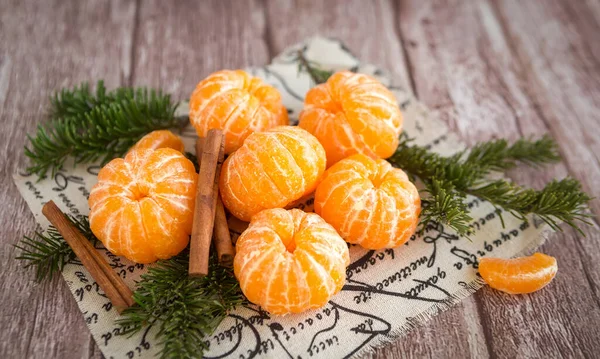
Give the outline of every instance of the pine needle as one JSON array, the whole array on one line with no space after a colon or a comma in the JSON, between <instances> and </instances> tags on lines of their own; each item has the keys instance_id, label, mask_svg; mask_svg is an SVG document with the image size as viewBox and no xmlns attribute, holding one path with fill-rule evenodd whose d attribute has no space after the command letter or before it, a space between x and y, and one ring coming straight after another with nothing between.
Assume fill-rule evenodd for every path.
<instances>
[{"instance_id":1,"label":"pine needle","mask_svg":"<svg viewBox=\"0 0 600 359\"><path fill-rule=\"evenodd\" d=\"M25 268L34 267L36 281L40 282L45 279L52 279L55 274L61 272L66 264L76 259L76 257L71 247L69 246L55 227L51 226L45 233L35 232L32 237L25 236L15 247L22 252L16 259L26 261ZM98 241L91 231L89 225L88 218L84 216L77 217L69 216L69 220L81 231L83 235L95 245Z\"/></svg>"},{"instance_id":2,"label":"pine needle","mask_svg":"<svg viewBox=\"0 0 600 359\"><path fill-rule=\"evenodd\" d=\"M493 181L477 188L469 189L469 193L505 209L515 216L524 220L526 215L533 213L543 220L554 230L561 231L560 223L564 222L585 236L581 228L577 225L577 221L590 225L593 224L588 220L592 216L586 212L587 204L592 198L582 191L580 182L572 178L566 178L561 180L553 180L541 190L525 189L512 183L502 180Z\"/></svg>"},{"instance_id":3,"label":"pine needle","mask_svg":"<svg viewBox=\"0 0 600 359\"><path fill-rule=\"evenodd\" d=\"M426 229L429 223L433 221L451 224L454 229L459 233L468 234L470 230L469 223L473 220L468 211L467 206L464 200L464 195L456 191L452 184L436 179L427 182L424 192L430 195L422 200L423 209L420 218L420 230Z\"/></svg>"},{"instance_id":4,"label":"pine needle","mask_svg":"<svg viewBox=\"0 0 600 359\"><path fill-rule=\"evenodd\" d=\"M123 334L137 333L148 325L157 325L159 329L157 336L162 347L160 354L162 358L200 358L208 347L204 338L210 335L233 308L244 303L245 299L231 269L219 266L215 251L211 250L209 269L209 276L202 278L188 276L189 252L186 250L174 258L160 262L150 268L148 273L143 275L134 294L134 298L137 304L124 312L118 323L123 329Z\"/></svg>"},{"instance_id":5,"label":"pine needle","mask_svg":"<svg viewBox=\"0 0 600 359\"><path fill-rule=\"evenodd\" d=\"M62 167L69 156L73 156L76 163L98 161L105 163L114 158L122 155L145 134L154 130L176 127L179 121L174 115L177 105L172 103L170 96L156 90L149 90L145 88L119 88L108 93L102 81L98 81L95 94L91 92L88 85L84 84L69 90L64 90L51 97L50 122L44 125L38 125L35 137L28 136L30 144L23 149L32 162L26 170L42 178L51 170L52 177Z\"/></svg>"},{"instance_id":6,"label":"pine needle","mask_svg":"<svg viewBox=\"0 0 600 359\"><path fill-rule=\"evenodd\" d=\"M589 215L584 212L591 197L582 191L580 183L576 180L569 178L558 181L553 181L540 191L525 188L505 180L488 181L487 176L496 171L502 171L513 168L520 164L536 167L560 160L556 144L550 137L545 136L538 140L521 139L510 146L506 140L497 140L485 142L476 145L468 152L462 152L450 157L444 157L430 151L424 147L413 145L406 136L402 136L400 144L395 154L388 160L412 176L420 179L424 182L429 196L423 199L424 207L421 216L422 229L429 221L437 221L448 225L461 235L468 235L471 231L470 223L473 219L469 216L464 197L469 194L488 201L496 207L500 207L524 221L528 214L536 214L555 230L561 230L559 223L564 222L583 234L577 222L588 224Z\"/></svg>"}]
</instances>

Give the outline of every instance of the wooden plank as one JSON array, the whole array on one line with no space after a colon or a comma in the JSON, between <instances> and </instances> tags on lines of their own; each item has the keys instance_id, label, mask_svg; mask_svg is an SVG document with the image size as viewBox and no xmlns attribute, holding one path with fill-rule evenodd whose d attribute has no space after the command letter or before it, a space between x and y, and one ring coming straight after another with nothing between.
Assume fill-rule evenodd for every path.
<instances>
[{"instance_id":1,"label":"wooden plank","mask_svg":"<svg viewBox=\"0 0 600 359\"><path fill-rule=\"evenodd\" d=\"M179 1L174 3L162 1L145 1L140 3L139 24L134 51L133 83L158 87L172 94L177 99L188 99L197 83L212 72L224 69L235 69L249 66L266 64L269 60L267 46L264 40L265 22L263 7L256 1L241 2L212 0L200 2L196 1Z\"/></svg>"},{"instance_id":2,"label":"wooden plank","mask_svg":"<svg viewBox=\"0 0 600 359\"><path fill-rule=\"evenodd\" d=\"M286 47L318 34L339 39L348 46L361 61L376 64L383 69L389 71L396 85L412 91L411 80L401 44L400 36L394 15L394 3L389 1L381 1L373 3L358 0L350 1L317 1L307 2L287 0L282 1L274 0L268 0L267 5L268 20L267 27L268 42L271 46L271 55L276 55Z\"/></svg>"},{"instance_id":3,"label":"wooden plank","mask_svg":"<svg viewBox=\"0 0 600 359\"><path fill-rule=\"evenodd\" d=\"M411 89L411 80L408 67L404 59L404 50L394 4L389 2L341 1L313 2L269 1L267 5L268 17L269 41L275 54L292 44L316 34L334 37L342 40L357 57L363 61L373 63L391 72L394 83ZM433 318L429 321L393 343L376 351L373 357L402 358L407 356L444 358L461 357L467 355L480 358L487 358L487 351L483 337L483 332L473 300L471 297L451 310Z\"/></svg>"},{"instance_id":4,"label":"wooden plank","mask_svg":"<svg viewBox=\"0 0 600 359\"><path fill-rule=\"evenodd\" d=\"M12 176L24 159L22 153L26 133L34 130L37 123L43 120L47 109L49 93L59 88L94 79L105 78L108 86L119 86L128 75L130 65L129 58L135 2L105 1L88 2L34 1L4 1L0 7L0 120L3 126L0 136L0 146L3 154L0 158L0 200L0 281L3 289L0 293L1 309L0 358L46 358L51 357L72 358L87 357L93 343L83 318L66 284L59 275L54 280L38 284L33 281L33 271L23 271L21 262L14 260L16 252L13 246L24 235L31 235L35 227L34 219L13 183ZM92 357L101 357L97 351Z\"/></svg>"},{"instance_id":5,"label":"wooden plank","mask_svg":"<svg viewBox=\"0 0 600 359\"><path fill-rule=\"evenodd\" d=\"M556 115L551 108L540 109L542 103L548 105L550 101L545 93L532 93L532 84L522 82L530 70L525 64L536 60L529 58L524 62L516 58L511 46L516 39L506 39L502 24L498 21L494 8L483 2L450 1L433 3L409 0L400 5L400 23L410 63L414 65L414 79L419 99L436 109L435 114L444 120L470 144L495 137L515 138L550 132L556 137L563 151L583 138L572 135L586 130L583 124L569 122L569 130L557 137L557 130L547 121L548 113ZM492 357L528 357L551 353L568 357L587 355L599 348L599 334L589 330L600 320L597 297L599 248L600 231L596 227L585 229L589 238L581 239L570 229L564 234L554 235L553 240L542 247L541 251L558 257L560 272L552 285L539 293L526 296L508 296L487 288L475 295L478 309L482 314L485 336ZM542 170L520 169L509 174L518 182L538 188L553 177L564 177L573 165L568 155L565 163ZM506 16L506 23L513 25L514 17L523 9L515 5ZM555 88L560 94L551 99L562 103L553 106L562 106L567 102L565 89ZM534 28L519 30L519 39L537 33ZM589 150L580 148L581 154L590 159ZM573 171L572 175L585 180L579 171ZM580 87L580 93L590 97L588 81L587 93ZM522 14L523 24L533 15ZM556 57L543 59L551 64ZM573 63L568 66L581 66Z\"/></svg>"},{"instance_id":6,"label":"wooden plank","mask_svg":"<svg viewBox=\"0 0 600 359\"><path fill-rule=\"evenodd\" d=\"M599 199L600 194L600 129L598 125L598 112L600 108L600 94L597 90L600 84L600 43L597 39L600 25L584 2L570 2L552 1L547 3L506 1L494 4L501 26L512 43L512 49L519 62L527 71L523 73L523 79L532 96L536 98L540 113L551 133L561 143L561 151L571 174L582 180L585 189ZM595 214L600 214L600 200L596 199L591 205Z\"/></svg>"}]
</instances>

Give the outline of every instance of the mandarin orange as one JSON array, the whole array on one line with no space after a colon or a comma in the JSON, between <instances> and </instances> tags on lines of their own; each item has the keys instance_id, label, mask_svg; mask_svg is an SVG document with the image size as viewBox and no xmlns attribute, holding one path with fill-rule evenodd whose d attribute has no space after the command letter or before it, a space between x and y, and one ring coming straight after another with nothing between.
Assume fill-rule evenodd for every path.
<instances>
[{"instance_id":1,"label":"mandarin orange","mask_svg":"<svg viewBox=\"0 0 600 359\"><path fill-rule=\"evenodd\" d=\"M214 73L199 83L193 92L190 101L190 120L200 137L205 137L209 129L217 128L223 129L225 137L225 153L229 154L238 149L251 133L265 130L276 126L289 124L287 109L282 105L280 93L273 87L263 82L260 78L254 77L242 70L223 70Z\"/></svg>"},{"instance_id":2,"label":"mandarin orange","mask_svg":"<svg viewBox=\"0 0 600 359\"><path fill-rule=\"evenodd\" d=\"M298 313L309 309L321 307L327 303L331 296L340 291L345 282L345 271L349 261L349 253L347 245L334 229L316 214L304 212L298 209L287 210L283 209L269 209L260 212L253 217L247 230L242 233L236 244L236 255L234 261L234 272L246 297L252 302L259 305L272 314Z\"/></svg>"},{"instance_id":3,"label":"mandarin orange","mask_svg":"<svg viewBox=\"0 0 600 359\"><path fill-rule=\"evenodd\" d=\"M184 152L184 145L180 137L174 134L168 130L157 130L149 133L142 137L129 151L136 149L147 149L170 148L174 149L180 152Z\"/></svg>"},{"instance_id":4,"label":"mandarin orange","mask_svg":"<svg viewBox=\"0 0 600 359\"><path fill-rule=\"evenodd\" d=\"M258 132L250 135L239 149L227 158L222 167L219 186L220 193L225 206L234 216L249 222L252 216L264 209L273 208L281 208L309 193L314 190L325 169L326 159L323 148L316 138L306 131L300 128L292 126L279 126L263 132Z\"/></svg>"},{"instance_id":5,"label":"mandarin orange","mask_svg":"<svg viewBox=\"0 0 600 359\"><path fill-rule=\"evenodd\" d=\"M91 230L110 252L127 258L138 263L148 263L161 259L167 259L177 254L187 246L191 232L197 177L193 164L178 151L170 148L162 148L154 150L142 148L130 151L124 159L118 158L113 160L101 169L98 175L98 183L92 188L89 198L90 213L89 218Z\"/></svg>"},{"instance_id":6,"label":"mandarin orange","mask_svg":"<svg viewBox=\"0 0 600 359\"><path fill-rule=\"evenodd\" d=\"M523 294L538 291L551 282L557 272L557 262L555 258L541 253L536 253L530 256L510 259L492 258L485 257L480 259L478 268L480 274L486 283L493 288L511 294Z\"/></svg>"},{"instance_id":7,"label":"mandarin orange","mask_svg":"<svg viewBox=\"0 0 600 359\"><path fill-rule=\"evenodd\" d=\"M317 86L308 91L305 99L304 110L300 113L299 126L305 129L317 137L324 147L327 154L327 167L353 154L361 153L374 158L386 158L391 156L398 146L403 120L396 98L386 87L372 77L347 71L340 71L331 76L326 83Z\"/></svg>"},{"instance_id":8,"label":"mandarin orange","mask_svg":"<svg viewBox=\"0 0 600 359\"><path fill-rule=\"evenodd\" d=\"M316 190L314 207L316 212L335 228L347 242L360 245L369 249L391 248L399 246L406 242L415 231L421 209L419 193L403 171L393 167L383 159L374 160L362 154L356 154L338 162L327 170Z\"/></svg>"}]
</instances>

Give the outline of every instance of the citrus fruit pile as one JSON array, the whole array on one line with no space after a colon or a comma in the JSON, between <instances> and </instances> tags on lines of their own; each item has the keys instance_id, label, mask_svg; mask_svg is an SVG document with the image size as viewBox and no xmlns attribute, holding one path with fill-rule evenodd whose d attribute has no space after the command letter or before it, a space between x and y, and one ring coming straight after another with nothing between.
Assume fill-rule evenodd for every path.
<instances>
[{"instance_id":1,"label":"citrus fruit pile","mask_svg":"<svg viewBox=\"0 0 600 359\"><path fill-rule=\"evenodd\" d=\"M222 202L231 215L251 223L237 240L233 271L246 298L274 314L296 313L322 306L345 285L345 268L349 263L348 242L370 249L394 248L402 245L414 234L422 205L417 189L402 170L391 166L385 159L396 151L403 120L396 98L387 88L370 76L344 71L332 75L327 82L311 89L307 94L298 127L288 126L288 115L277 89L241 70L231 71L225 70L214 73L199 83L191 96L189 118L198 135L203 138L211 129L223 130L225 152L228 156L223 165L218 182ZM182 155L183 142L169 131L155 131L142 138L124 158L111 161L100 172L89 199L91 229L109 250L137 262L146 263L176 255L187 246L194 216L194 196L197 179L193 164ZM556 272L556 261L550 257L537 254L524 259L504 260L487 258L481 259L480 274L492 287L511 293L525 293L539 289L549 282ZM315 194L315 214L297 209L286 210L300 199Z\"/></svg>"}]
</instances>

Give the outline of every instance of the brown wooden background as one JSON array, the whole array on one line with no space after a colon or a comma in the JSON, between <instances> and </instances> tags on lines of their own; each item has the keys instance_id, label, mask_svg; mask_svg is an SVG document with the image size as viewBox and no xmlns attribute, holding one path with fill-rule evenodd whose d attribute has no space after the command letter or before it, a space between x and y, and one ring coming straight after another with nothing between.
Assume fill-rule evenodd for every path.
<instances>
[{"instance_id":1,"label":"brown wooden background","mask_svg":"<svg viewBox=\"0 0 600 359\"><path fill-rule=\"evenodd\" d=\"M570 175L580 179L588 192L599 198L600 192L600 0L528 1L459 0L449 1L196 1L0 1L0 181L0 358L97 358L101 356L65 283L60 278L37 285L32 272L24 272L15 257L14 243L34 229L34 219L12 182L12 174L23 161L24 133L32 132L45 113L49 93L62 87L103 78L110 87L125 85L151 85L173 93L176 98L186 98L199 80L215 70L265 64L284 47L317 33L342 39L359 58L390 70L396 83L410 89L469 144L499 136L511 139L549 132L559 143L565 163L543 170L518 169L510 174L519 183L539 187L552 178ZM554 282L542 292L525 296L508 296L486 288L389 346L378 351L375 358L428 357L438 358L599 357L600 345L600 232L597 225L586 229L586 239L569 229L552 237L540 250L557 257L560 270ZM592 201L592 212L600 215L600 200Z\"/></svg>"}]
</instances>

